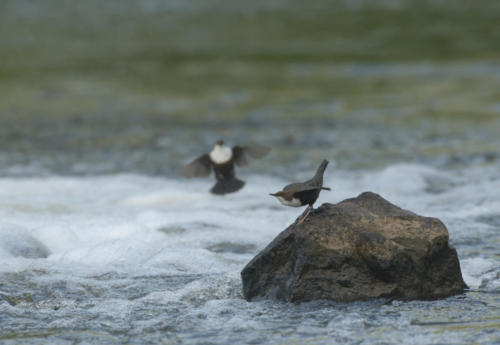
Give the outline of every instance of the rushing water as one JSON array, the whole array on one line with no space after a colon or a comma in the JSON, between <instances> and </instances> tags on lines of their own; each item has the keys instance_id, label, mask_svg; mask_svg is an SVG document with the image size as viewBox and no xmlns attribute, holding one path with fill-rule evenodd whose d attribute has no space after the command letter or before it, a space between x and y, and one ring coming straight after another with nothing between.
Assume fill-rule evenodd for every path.
<instances>
[{"instance_id":1,"label":"rushing water","mask_svg":"<svg viewBox=\"0 0 500 345\"><path fill-rule=\"evenodd\" d=\"M493 0L466 2L427 0L240 1L108 0L0 1L0 299L0 344L333 344L500 344L500 126L499 1ZM300 209L286 208L268 194L291 182L309 178L321 159L330 159L324 182L334 191L322 193L317 204L335 202L372 190L397 205L423 215L438 217L448 226L451 245L457 249L464 279L471 289L464 294L437 301L397 301L379 300L351 303L324 301L297 304L266 301L247 303L242 296L240 270L300 213ZM274 147L270 155L237 172L248 184L238 193L219 198L208 193L212 179L182 180L176 169L209 148L220 137L231 144L260 143Z\"/></svg>"},{"instance_id":2,"label":"rushing water","mask_svg":"<svg viewBox=\"0 0 500 345\"><path fill-rule=\"evenodd\" d=\"M322 192L319 202L336 202L366 190L376 191L395 203L424 215L439 217L448 225L451 244L457 248L465 281L472 289L465 294L439 301L421 302L403 302L379 300L346 304L323 301L295 305L281 302L247 302L242 298L240 272L244 265L298 215L297 209L283 207L267 194L289 181L258 175L245 176L248 185L240 192L223 198L207 194L211 181L192 181L135 175L114 175L95 177L4 178L0 180L1 220L0 254L2 262L0 278L0 319L3 343L37 343L41 341L67 343L82 341L105 344L154 342L206 344L262 343L367 344L375 343L394 344L496 344L500 338L500 196L500 166L444 171L420 165L398 164L379 170L327 170L325 184L334 188L332 193Z\"/></svg>"}]
</instances>

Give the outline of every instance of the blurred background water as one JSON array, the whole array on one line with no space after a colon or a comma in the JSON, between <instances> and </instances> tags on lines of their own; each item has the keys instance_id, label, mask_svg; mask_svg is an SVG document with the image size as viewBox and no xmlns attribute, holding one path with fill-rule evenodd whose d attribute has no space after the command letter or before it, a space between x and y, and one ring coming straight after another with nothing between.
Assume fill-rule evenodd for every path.
<instances>
[{"instance_id":1,"label":"blurred background water","mask_svg":"<svg viewBox=\"0 0 500 345\"><path fill-rule=\"evenodd\" d=\"M500 195L500 3L496 0L461 1L441 0L333 0L294 1L150 0L138 1L0 0L0 255L4 266L0 271L0 343L124 343L242 343L459 344L500 342ZM350 304L323 302L295 305L267 302L249 304L242 299L239 270L297 215L297 210L284 209L266 194L294 180L308 177L322 158L330 159L327 180L335 192L322 194L320 202L336 202L370 189L405 208L442 219L449 228L451 244L457 247L466 281L473 289L465 295L437 302L370 302ZM177 168L210 148L219 137L231 144L260 143L274 147L271 155L237 172L249 182L243 191L222 199L207 195L212 181L178 179Z\"/></svg>"},{"instance_id":2,"label":"blurred background water","mask_svg":"<svg viewBox=\"0 0 500 345\"><path fill-rule=\"evenodd\" d=\"M5 175L51 173L71 174L133 172L174 176L176 168L195 152L213 145L214 138L223 137L230 141L253 141L273 145L277 161L295 166L298 160L316 160L326 155L339 166L348 168L377 167L399 161L423 162L439 166L497 161L500 136L500 49L500 4L494 0L470 2L393 0L377 1L226 1L102 1L8 1L0 1L0 119L1 173ZM279 174L279 169L273 164L263 169Z\"/></svg>"}]
</instances>

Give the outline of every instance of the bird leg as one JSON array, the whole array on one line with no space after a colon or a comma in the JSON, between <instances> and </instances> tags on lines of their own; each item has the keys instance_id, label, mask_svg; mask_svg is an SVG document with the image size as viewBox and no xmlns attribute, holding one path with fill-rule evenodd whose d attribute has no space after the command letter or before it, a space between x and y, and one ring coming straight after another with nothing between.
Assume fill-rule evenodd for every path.
<instances>
[{"instance_id":1,"label":"bird leg","mask_svg":"<svg viewBox=\"0 0 500 345\"><path fill-rule=\"evenodd\" d=\"M314 208L310 205L308 205L308 206L299 218L297 219L296 224L298 225L302 223L307 217L313 209Z\"/></svg>"}]
</instances>

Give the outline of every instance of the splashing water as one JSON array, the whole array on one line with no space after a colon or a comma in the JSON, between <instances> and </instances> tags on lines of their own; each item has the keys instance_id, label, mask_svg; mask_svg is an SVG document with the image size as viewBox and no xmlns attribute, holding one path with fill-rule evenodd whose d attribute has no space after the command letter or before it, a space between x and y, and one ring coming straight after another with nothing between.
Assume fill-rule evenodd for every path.
<instances>
[{"instance_id":1,"label":"splashing water","mask_svg":"<svg viewBox=\"0 0 500 345\"><path fill-rule=\"evenodd\" d=\"M423 215L439 217L448 226L451 244L457 248L465 281L472 288L467 294L438 301L389 302L380 300L347 304L323 301L295 304L268 301L251 303L243 300L239 272L250 259L298 216L301 210L283 207L266 194L291 181L256 175L246 176L247 186L240 192L220 198L208 193L211 181L166 179L134 175L114 175L95 177L5 178L0 180L0 258L0 306L1 340L7 343L23 339L23 343L36 343L40 341L97 342L102 344L155 342L204 344L211 343L307 343L328 344L333 341L351 344L385 343L389 344L470 343L494 344L499 338L500 246L500 207L498 167L470 168L466 170L437 170L422 165L398 164L381 170L327 171L324 184L333 187L333 192L323 192L317 203L336 202L366 190L377 192L394 203Z\"/></svg>"}]
</instances>

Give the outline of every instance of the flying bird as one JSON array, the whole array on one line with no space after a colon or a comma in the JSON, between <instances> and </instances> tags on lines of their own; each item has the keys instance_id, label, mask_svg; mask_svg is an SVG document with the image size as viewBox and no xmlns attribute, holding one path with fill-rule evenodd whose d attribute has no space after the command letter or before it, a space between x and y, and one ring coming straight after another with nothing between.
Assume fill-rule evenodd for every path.
<instances>
[{"instance_id":1,"label":"flying bird","mask_svg":"<svg viewBox=\"0 0 500 345\"><path fill-rule=\"evenodd\" d=\"M232 146L234 147L225 146L223 140L218 140L210 153L204 154L180 169L180 174L184 177L190 178L197 177L208 177L213 169L217 183L210 190L213 194L222 195L235 192L239 190L244 186L245 182L240 180L235 177L235 164L239 166L244 166L248 164L248 157L256 158L260 158L269 153L271 149L265 146Z\"/></svg>"},{"instance_id":2,"label":"flying bird","mask_svg":"<svg viewBox=\"0 0 500 345\"><path fill-rule=\"evenodd\" d=\"M301 216L297 219L297 224L302 223L313 209L313 205L319 197L321 190L332 190L327 187L323 187L323 178L324 172L329 162L327 160L323 160L316 172L313 178L304 182L294 183L287 185L279 192L270 194L278 199L283 205L295 207L300 207L308 204L308 206Z\"/></svg>"}]
</instances>

